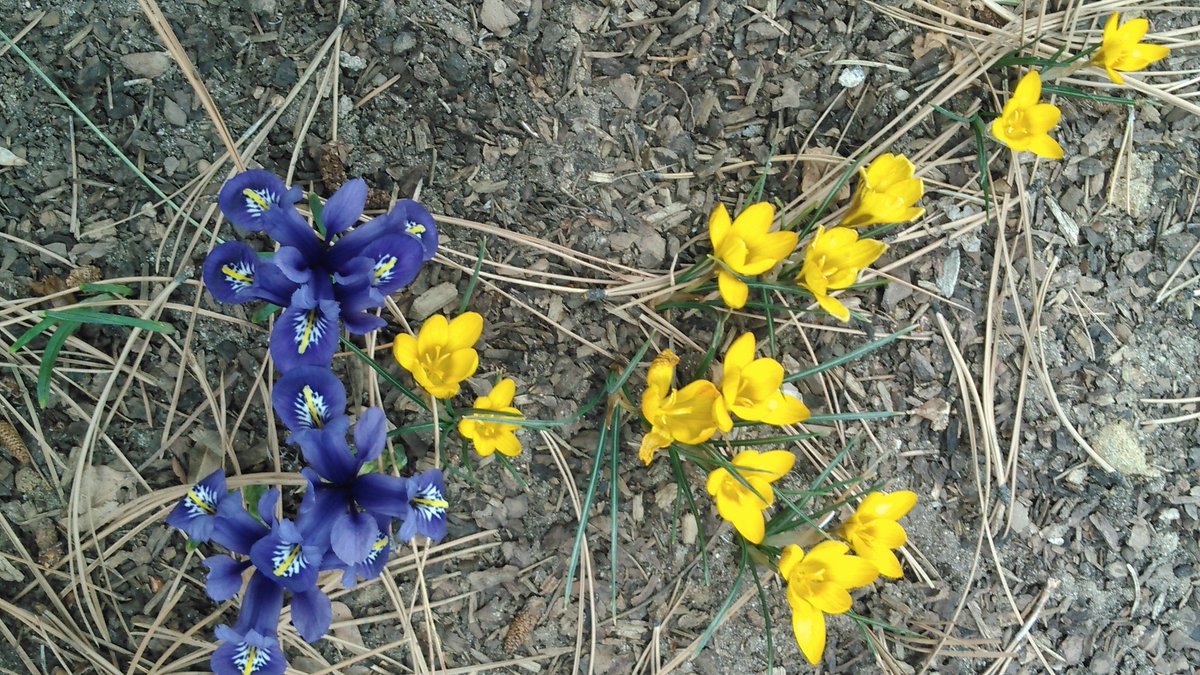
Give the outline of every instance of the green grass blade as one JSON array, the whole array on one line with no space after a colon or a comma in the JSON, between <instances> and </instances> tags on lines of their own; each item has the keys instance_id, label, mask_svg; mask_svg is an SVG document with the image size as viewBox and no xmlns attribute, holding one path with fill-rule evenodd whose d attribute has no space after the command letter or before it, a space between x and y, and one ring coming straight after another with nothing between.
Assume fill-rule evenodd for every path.
<instances>
[{"instance_id":1,"label":"green grass blade","mask_svg":"<svg viewBox=\"0 0 1200 675\"><path fill-rule=\"evenodd\" d=\"M45 409L49 403L50 387L55 361L66 341L82 324L67 320L63 320L54 334L50 337L44 350L38 372L37 387L37 396L40 408Z\"/></svg>"},{"instance_id":2,"label":"green grass blade","mask_svg":"<svg viewBox=\"0 0 1200 675\"><path fill-rule=\"evenodd\" d=\"M617 616L618 579L617 575L619 547L618 531L619 499L619 480L618 473L619 469L620 449L621 406L614 406L613 410L610 437L610 502L609 506L610 518L610 545L609 554L610 560L611 616Z\"/></svg>"},{"instance_id":3,"label":"green grass blade","mask_svg":"<svg viewBox=\"0 0 1200 675\"><path fill-rule=\"evenodd\" d=\"M281 307L270 303L266 303L257 309L251 316L251 321L256 324L263 324L272 315L282 309Z\"/></svg>"},{"instance_id":4,"label":"green grass blade","mask_svg":"<svg viewBox=\"0 0 1200 675\"><path fill-rule=\"evenodd\" d=\"M11 353L15 353L35 339L38 336L56 324L58 320L48 317L43 319L30 328L17 339L8 350Z\"/></svg>"},{"instance_id":5,"label":"green grass blade","mask_svg":"<svg viewBox=\"0 0 1200 675\"><path fill-rule=\"evenodd\" d=\"M793 382L807 378L861 357L889 344L910 333L917 328L915 324L893 333L879 340L873 342L840 356L806 370L785 377L784 382Z\"/></svg>"},{"instance_id":6,"label":"green grass blade","mask_svg":"<svg viewBox=\"0 0 1200 675\"><path fill-rule=\"evenodd\" d=\"M90 294L111 294L115 296L128 297L132 295L134 291L131 287L123 284L95 283L86 283L81 286L81 291Z\"/></svg>"},{"instance_id":7,"label":"green grass blade","mask_svg":"<svg viewBox=\"0 0 1200 675\"><path fill-rule=\"evenodd\" d=\"M426 412L430 411L428 402L407 387L388 372L361 349L344 336L339 339L343 345L347 347L375 371L381 377L405 396L416 403Z\"/></svg>"},{"instance_id":8,"label":"green grass blade","mask_svg":"<svg viewBox=\"0 0 1200 675\"><path fill-rule=\"evenodd\" d=\"M579 561L586 532L590 509L597 490L599 476L603 461L608 448L607 438L610 426L606 423L601 425L596 454L589 478L584 500L581 507L578 525L565 579L564 588L564 608L569 601L571 594L571 586Z\"/></svg>"},{"instance_id":9,"label":"green grass blade","mask_svg":"<svg viewBox=\"0 0 1200 675\"><path fill-rule=\"evenodd\" d=\"M72 322L98 325L121 326L136 328L158 333L169 334L174 333L174 327L167 323L89 309L77 308L62 310L49 310L44 313L49 318Z\"/></svg>"},{"instance_id":10,"label":"green grass blade","mask_svg":"<svg viewBox=\"0 0 1200 675\"><path fill-rule=\"evenodd\" d=\"M767 596L758 574L757 567L752 560L749 566L752 579L756 588L764 623L764 633L767 649L767 664L766 673L774 673L773 666L775 652L773 638L772 621ZM747 543L742 538L743 555L750 556L750 552L747 548Z\"/></svg>"},{"instance_id":11,"label":"green grass blade","mask_svg":"<svg viewBox=\"0 0 1200 675\"><path fill-rule=\"evenodd\" d=\"M695 653L700 653L711 639L716 629L730 609L739 591L749 563L749 555L747 550L743 548L738 572L728 596L716 613L698 642Z\"/></svg>"},{"instance_id":12,"label":"green grass blade","mask_svg":"<svg viewBox=\"0 0 1200 675\"><path fill-rule=\"evenodd\" d=\"M482 265L485 258L487 238L486 237L480 241L476 263L460 304L459 310L459 314L466 313L470 300L476 288L481 272Z\"/></svg>"},{"instance_id":13,"label":"green grass blade","mask_svg":"<svg viewBox=\"0 0 1200 675\"><path fill-rule=\"evenodd\" d=\"M691 485L686 476L685 470L679 456L678 450L674 444L667 449L671 463L673 476L677 485L678 493L682 494L689 509L696 520L701 556L703 578L705 584L711 583L709 562L707 556L707 539L704 531L702 518L691 491Z\"/></svg>"}]
</instances>

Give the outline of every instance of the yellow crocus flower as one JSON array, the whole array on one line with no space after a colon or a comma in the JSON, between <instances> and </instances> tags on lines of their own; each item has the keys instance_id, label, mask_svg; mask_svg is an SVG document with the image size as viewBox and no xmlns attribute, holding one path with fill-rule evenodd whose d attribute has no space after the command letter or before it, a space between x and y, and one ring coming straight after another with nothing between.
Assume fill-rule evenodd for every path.
<instances>
[{"instance_id":1,"label":"yellow crocus flower","mask_svg":"<svg viewBox=\"0 0 1200 675\"><path fill-rule=\"evenodd\" d=\"M722 466L709 474L706 485L707 492L713 496L720 516L732 524L740 535L751 543L760 544L763 540L765 532L765 519L762 512L774 503L774 495L771 484L784 476L794 465L795 457L792 453L784 450L762 452L747 450L741 452L731 461L738 476Z\"/></svg>"},{"instance_id":2,"label":"yellow crocus flower","mask_svg":"<svg viewBox=\"0 0 1200 675\"><path fill-rule=\"evenodd\" d=\"M907 533L897 521L909 512L917 502L917 495L910 491L900 491L888 494L873 492L865 497L854 514L840 528L839 535L847 541L856 554L872 562L879 570L882 575L891 578L901 578L903 574L899 561L893 551L907 543Z\"/></svg>"},{"instance_id":3,"label":"yellow crocus flower","mask_svg":"<svg viewBox=\"0 0 1200 675\"><path fill-rule=\"evenodd\" d=\"M727 407L735 415L744 420L761 422L777 426L796 424L811 416L811 412L798 397L783 393L784 368L778 361L767 357L755 359L756 339L752 333L746 333L738 338L727 350L723 363L722 392Z\"/></svg>"},{"instance_id":4,"label":"yellow crocus flower","mask_svg":"<svg viewBox=\"0 0 1200 675\"><path fill-rule=\"evenodd\" d=\"M877 260L887 249L886 245L874 239L859 239L858 233L851 228L836 227L828 230L820 226L806 250L802 268L796 281L805 286L814 296L822 309L844 322L849 320L850 312L840 301L829 295L829 291L847 288L855 283L861 271Z\"/></svg>"},{"instance_id":5,"label":"yellow crocus flower","mask_svg":"<svg viewBox=\"0 0 1200 675\"><path fill-rule=\"evenodd\" d=\"M926 209L914 206L922 198L924 191L923 180L914 177L915 166L905 156L888 153L875 158L867 167L860 169L860 181L853 200L840 225L848 227L862 227L875 224L908 222L921 216Z\"/></svg>"},{"instance_id":6,"label":"yellow crocus flower","mask_svg":"<svg viewBox=\"0 0 1200 675\"><path fill-rule=\"evenodd\" d=\"M1117 71L1131 72L1142 70L1151 64L1166 57L1170 51L1167 47L1160 45L1140 43L1150 28L1148 20L1139 17L1120 25L1119 13L1114 12L1107 21L1104 29L1101 48L1094 55L1090 63L1105 69L1112 82L1119 85L1124 85L1124 79Z\"/></svg>"},{"instance_id":7,"label":"yellow crocus flower","mask_svg":"<svg viewBox=\"0 0 1200 675\"><path fill-rule=\"evenodd\" d=\"M1048 134L1057 126L1061 118L1061 110L1052 104L1039 102L1042 87L1041 78L1037 71L1030 71L1020 81L999 117L994 120L991 126L991 133L999 141L1016 152L1029 151L1046 159L1062 159L1064 152L1060 144Z\"/></svg>"},{"instance_id":8,"label":"yellow crocus flower","mask_svg":"<svg viewBox=\"0 0 1200 675\"><path fill-rule=\"evenodd\" d=\"M792 626L799 646L808 661L814 665L821 661L826 642L825 614L842 614L850 609L852 601L848 591L872 583L880 573L870 561L848 554L848 546L843 542L824 541L811 549L807 555L799 546L789 545L784 550L778 564L779 573L787 581L787 598L792 610Z\"/></svg>"},{"instance_id":9,"label":"yellow crocus flower","mask_svg":"<svg viewBox=\"0 0 1200 675\"><path fill-rule=\"evenodd\" d=\"M516 421L524 417L512 404L515 394L515 382L508 377L498 382L487 395L476 399L472 407L478 410L505 413L514 417L513 423L478 419L487 416L474 414L465 417L459 421L458 430L462 437L471 440L477 453L485 457L497 452L509 457L516 457L521 451L521 444L515 433L521 427Z\"/></svg>"},{"instance_id":10,"label":"yellow crocus flower","mask_svg":"<svg viewBox=\"0 0 1200 675\"><path fill-rule=\"evenodd\" d=\"M656 357L649 369L646 389L643 395L641 408L643 415L652 427L643 439L639 451L639 457L645 464L650 465L657 450L668 446L673 442L695 445L711 439L718 430L725 431L732 429L732 421L726 409L720 392L714 384L707 380L697 380L680 389L672 389L675 369L679 359L671 350L665 350Z\"/></svg>"},{"instance_id":11,"label":"yellow crocus flower","mask_svg":"<svg viewBox=\"0 0 1200 675\"><path fill-rule=\"evenodd\" d=\"M798 233L785 231L769 232L775 213L773 205L765 202L760 202L747 207L733 220L723 204L718 204L710 216L709 225L710 238L714 251L713 255L723 266L717 273L719 291L724 303L734 309L745 307L750 287L736 275L755 276L768 272L794 251L798 241Z\"/></svg>"},{"instance_id":12,"label":"yellow crocus flower","mask_svg":"<svg viewBox=\"0 0 1200 675\"><path fill-rule=\"evenodd\" d=\"M425 321L416 337L406 334L398 335L393 344L393 355L399 365L410 372L418 384L437 399L448 399L458 394L462 382L475 373L478 367L478 355L474 347L482 332L483 318L476 312L467 312L449 322L444 315L433 315Z\"/></svg>"}]
</instances>

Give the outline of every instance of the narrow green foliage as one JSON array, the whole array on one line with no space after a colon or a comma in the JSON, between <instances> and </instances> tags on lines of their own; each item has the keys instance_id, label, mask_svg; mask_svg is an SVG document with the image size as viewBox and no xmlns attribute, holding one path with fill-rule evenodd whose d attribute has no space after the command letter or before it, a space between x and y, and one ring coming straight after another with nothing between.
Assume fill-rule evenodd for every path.
<instances>
[{"instance_id":1,"label":"narrow green foliage","mask_svg":"<svg viewBox=\"0 0 1200 675\"><path fill-rule=\"evenodd\" d=\"M135 175L161 200L186 219L191 225L199 227L198 223L167 195L102 131L88 117L23 49L16 44L4 31L0 29L0 38L54 93L121 161ZM218 237L219 243L224 241Z\"/></svg>"},{"instance_id":2,"label":"narrow green foliage","mask_svg":"<svg viewBox=\"0 0 1200 675\"><path fill-rule=\"evenodd\" d=\"M118 326L137 328L157 333L170 334L174 332L174 327L167 323L110 313L98 310L79 308L57 310L48 310L43 314L50 319L99 325Z\"/></svg>"},{"instance_id":3,"label":"narrow green foliage","mask_svg":"<svg viewBox=\"0 0 1200 675\"><path fill-rule=\"evenodd\" d=\"M500 453L493 454L517 482L523 490L527 490L528 486L516 470L510 459L506 456ZM462 453L465 459L470 453L464 441Z\"/></svg>"},{"instance_id":4,"label":"narrow green foliage","mask_svg":"<svg viewBox=\"0 0 1200 675\"><path fill-rule=\"evenodd\" d=\"M480 241L476 263L473 269L472 275L465 290L462 300L459 307L459 314L466 313L469 303L478 283L480 276L483 262L486 256L486 247L487 241L486 237Z\"/></svg>"},{"instance_id":5,"label":"narrow green foliage","mask_svg":"<svg viewBox=\"0 0 1200 675\"><path fill-rule=\"evenodd\" d=\"M749 439L726 440L725 444L731 447L779 446L799 441L820 437L826 435L822 433L802 433L796 434Z\"/></svg>"},{"instance_id":6,"label":"narrow green foliage","mask_svg":"<svg viewBox=\"0 0 1200 675\"><path fill-rule=\"evenodd\" d=\"M804 379L857 359L887 345L912 332L917 327L913 325L897 331L885 337L851 351L843 355L817 365L801 372L789 375L784 378L784 382L793 382Z\"/></svg>"},{"instance_id":7,"label":"narrow green foliage","mask_svg":"<svg viewBox=\"0 0 1200 675\"><path fill-rule=\"evenodd\" d=\"M899 412L887 411L862 411L859 412L816 414L805 420L805 424L828 424L836 422L850 422L870 420L882 420L891 418L903 414Z\"/></svg>"},{"instance_id":8,"label":"narrow green foliage","mask_svg":"<svg viewBox=\"0 0 1200 675\"><path fill-rule=\"evenodd\" d=\"M854 621L863 625L879 628L895 634L910 637L921 637L919 634L888 623L870 618L852 611L847 611L845 614Z\"/></svg>"},{"instance_id":9,"label":"narrow green foliage","mask_svg":"<svg viewBox=\"0 0 1200 675\"><path fill-rule=\"evenodd\" d=\"M1044 95L1058 95L1073 98L1077 98L1100 103L1118 104L1128 106L1134 106L1138 102L1131 98L1117 97L1093 93L1077 88L1064 85L1044 84L1043 89Z\"/></svg>"},{"instance_id":10,"label":"narrow green foliage","mask_svg":"<svg viewBox=\"0 0 1200 675\"><path fill-rule=\"evenodd\" d=\"M251 321L256 324L262 324L266 322L269 317L282 309L281 307L270 303L264 303L251 315Z\"/></svg>"},{"instance_id":11,"label":"narrow green foliage","mask_svg":"<svg viewBox=\"0 0 1200 675\"><path fill-rule=\"evenodd\" d=\"M775 653L773 638L772 621L768 599L758 573L756 565L751 558L751 562L748 566L756 589L764 623L764 633L767 650L767 667L765 672L772 673ZM751 553L745 540L739 538L744 556L751 557Z\"/></svg>"},{"instance_id":12,"label":"narrow green foliage","mask_svg":"<svg viewBox=\"0 0 1200 675\"><path fill-rule=\"evenodd\" d=\"M701 652L711 639L715 631L729 611L739 591L748 566L751 564L749 553L746 547L743 547L738 572L729 594L713 618L697 643L696 653Z\"/></svg>"},{"instance_id":13,"label":"narrow green foliage","mask_svg":"<svg viewBox=\"0 0 1200 675\"><path fill-rule=\"evenodd\" d=\"M19 337L17 339L8 350L11 353L15 353L45 331L57 324L57 320L49 318L44 318Z\"/></svg>"},{"instance_id":14,"label":"narrow green foliage","mask_svg":"<svg viewBox=\"0 0 1200 675\"><path fill-rule=\"evenodd\" d=\"M701 556L703 578L705 584L710 583L710 571L707 553L707 540L700 511L691 490L691 485L687 477L675 443L668 447L668 454L671 464L672 474L677 485L677 495L682 495L691 513L696 520Z\"/></svg>"},{"instance_id":15,"label":"narrow green foliage","mask_svg":"<svg viewBox=\"0 0 1200 675\"><path fill-rule=\"evenodd\" d=\"M416 403L427 412L431 411L429 405L424 399L408 388L361 349L343 335L340 339L342 345L348 348L383 379L405 396Z\"/></svg>"},{"instance_id":16,"label":"narrow green foliage","mask_svg":"<svg viewBox=\"0 0 1200 675\"><path fill-rule=\"evenodd\" d=\"M820 204L812 213L805 216L807 221L799 236L802 240L815 229L819 221L824 215L840 190L854 176L870 154L870 148L863 147L862 152L849 169L842 174L828 192Z\"/></svg>"},{"instance_id":17,"label":"narrow green foliage","mask_svg":"<svg viewBox=\"0 0 1200 675\"><path fill-rule=\"evenodd\" d=\"M708 371L724 338L724 332L727 314L721 313L718 317L713 333L713 338L702 360L692 375L692 380L703 378Z\"/></svg>"},{"instance_id":18,"label":"narrow green foliage","mask_svg":"<svg viewBox=\"0 0 1200 675\"><path fill-rule=\"evenodd\" d=\"M747 204L753 204L761 201L765 188L766 183L773 158L777 145L774 140L771 145L766 159L762 166L759 177L747 196L746 201Z\"/></svg>"},{"instance_id":19,"label":"narrow green foliage","mask_svg":"<svg viewBox=\"0 0 1200 675\"><path fill-rule=\"evenodd\" d=\"M65 320L59 320L57 329L49 339L45 347L39 367L37 382L37 395L39 407L45 409L49 403L50 387L55 362L59 353L67 340L82 324L78 322Z\"/></svg>"},{"instance_id":20,"label":"narrow green foliage","mask_svg":"<svg viewBox=\"0 0 1200 675\"><path fill-rule=\"evenodd\" d=\"M618 536L619 494L619 469L621 429L621 406L614 406L611 413L610 446L609 452L610 460L610 471L609 475L610 489L610 500L609 504L610 520L610 538L609 557L610 561L611 615L615 617L617 613L618 575L618 552L619 540Z\"/></svg>"},{"instance_id":21,"label":"narrow green foliage","mask_svg":"<svg viewBox=\"0 0 1200 675\"><path fill-rule=\"evenodd\" d=\"M580 558L589 518L590 509L594 499L598 485L600 472L605 455L609 448L607 442L610 426L607 420L601 426L593 466L589 477L585 497L581 505L579 521L565 579L564 590L564 606L569 602L571 594L571 587ZM606 390L610 389L613 379L611 375ZM611 581L615 584L615 579Z\"/></svg>"},{"instance_id":22,"label":"narrow green foliage","mask_svg":"<svg viewBox=\"0 0 1200 675\"><path fill-rule=\"evenodd\" d=\"M317 192L308 192L308 199L309 207L318 233L323 240L326 237L327 229L323 221L323 205Z\"/></svg>"},{"instance_id":23,"label":"narrow green foliage","mask_svg":"<svg viewBox=\"0 0 1200 675\"><path fill-rule=\"evenodd\" d=\"M109 294L114 296L127 297L131 296L134 291L130 286L122 284L108 283L85 283L80 287L82 292L90 294Z\"/></svg>"}]
</instances>

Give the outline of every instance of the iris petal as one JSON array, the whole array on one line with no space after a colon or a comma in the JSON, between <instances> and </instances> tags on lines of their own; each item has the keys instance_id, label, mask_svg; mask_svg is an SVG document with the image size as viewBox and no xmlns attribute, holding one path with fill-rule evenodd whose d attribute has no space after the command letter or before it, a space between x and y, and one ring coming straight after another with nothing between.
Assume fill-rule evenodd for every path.
<instances>
[{"instance_id":1,"label":"iris petal","mask_svg":"<svg viewBox=\"0 0 1200 675\"><path fill-rule=\"evenodd\" d=\"M216 246L206 258L203 268L203 278L205 285L218 301L227 304L242 304L257 299L254 289L259 263L256 252L246 243L230 241Z\"/></svg>"},{"instance_id":2,"label":"iris petal","mask_svg":"<svg viewBox=\"0 0 1200 675\"><path fill-rule=\"evenodd\" d=\"M293 595L291 605L291 614L292 622L303 640L310 643L316 642L328 631L332 617L332 608L331 601L327 595L318 589L314 588Z\"/></svg>"},{"instance_id":3,"label":"iris petal","mask_svg":"<svg viewBox=\"0 0 1200 675\"><path fill-rule=\"evenodd\" d=\"M260 231L265 229L264 215L272 210L289 207L301 198L303 192L296 188L288 189L280 178L266 170L250 170L239 174L224 183L218 195L218 204L221 210L234 226L249 231Z\"/></svg>"},{"instance_id":4,"label":"iris petal","mask_svg":"<svg viewBox=\"0 0 1200 675\"><path fill-rule=\"evenodd\" d=\"M361 178L356 178L345 183L328 199L322 212L322 218L327 234L327 239L340 234L354 225L363 213L368 193L367 183Z\"/></svg>"},{"instance_id":5,"label":"iris petal","mask_svg":"<svg viewBox=\"0 0 1200 675\"><path fill-rule=\"evenodd\" d=\"M346 394L343 384L328 368L320 366L299 366L288 371L276 384L272 393L272 403L276 414L288 429L294 432L304 429L318 429L324 427L329 420L346 412Z\"/></svg>"}]
</instances>

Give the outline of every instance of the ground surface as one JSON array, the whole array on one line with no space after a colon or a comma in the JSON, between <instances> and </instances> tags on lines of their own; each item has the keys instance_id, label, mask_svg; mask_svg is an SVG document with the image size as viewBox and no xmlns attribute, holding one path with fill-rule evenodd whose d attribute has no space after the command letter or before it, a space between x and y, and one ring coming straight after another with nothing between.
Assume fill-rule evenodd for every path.
<instances>
[{"instance_id":1,"label":"ground surface","mask_svg":"<svg viewBox=\"0 0 1200 675\"><path fill-rule=\"evenodd\" d=\"M674 312L670 332L621 284L650 280L705 255L704 220L717 199L736 206L775 147L767 197L793 209L820 199L851 158L869 149L908 153L927 182L926 217L887 238L892 248L880 264L893 284L854 295L865 320L845 330L812 313L779 327L785 365L796 371L914 323L910 337L805 386L814 411L897 410L895 419L837 426L831 436L797 445L799 475L806 484L851 435L861 441L836 476L862 475L921 495L909 519L908 578L862 592L855 611L919 635L872 632L874 651L846 617L832 619L825 666L835 671L1186 672L1199 660L1200 426L1191 418L1196 402L1152 402L1200 396L1196 274L1198 162L1194 37L1200 14L1176 2L1149 16L1165 44L1182 45L1141 92L1105 87L1103 93L1155 101L1135 108L1062 98L1064 161L1035 163L988 143L997 213L984 216L970 130L930 110L931 101L962 113L995 106L983 67L1038 34L1093 43L1111 7L1052 2L1019 18L964 3L779 2L515 0L462 3L350 2L336 44L337 1L216 0L160 4L234 139L250 138L246 159L327 194L336 164L394 196L414 193L445 221L443 257L394 301L413 326L434 311L456 311L485 234L488 263L470 306L486 316L478 392L500 372L518 380L518 404L530 417L561 420L580 408L649 336L695 363L713 336L710 317ZM197 291L195 275L217 225L213 195L230 166L211 118L136 1L66 2L47 8L0 0L1 25L38 65L144 176L195 220L180 218L13 52L0 48L0 144L24 161L0 169L0 339L6 348L50 306L70 303L68 274L84 265L136 289L123 312L156 317L175 326L171 336L132 335L126 327L85 327L65 346L47 410L32 401L43 340L7 358L0 385L3 413L29 446L32 462L0 452L0 669L51 672L172 672L206 665L213 626L235 616L203 596L201 557L159 521L186 483L223 463L230 473L294 472L299 460L267 419L264 328ZM516 670L763 672L768 665L763 615L747 585L706 650L691 651L729 592L738 556L730 534L707 508L700 524L678 512L667 461L643 469L634 459L641 426L627 424L622 442L617 579L610 578L608 481L591 516L589 582L561 602L578 507L598 438L600 410L545 434L526 430L516 480L497 462L475 462L473 483L457 475L448 543L397 557L390 579L343 593L333 636L311 647L286 638L298 672L407 672L495 663ZM364 405L382 400L394 425L416 420L416 412L350 357L337 363ZM802 671L779 584L768 581L776 666ZM431 462L430 438L412 436L404 448L419 465ZM504 638L517 618L533 627L525 642L506 654ZM989 85L1003 91L1016 70L988 72ZM762 332L762 322L739 316L730 326ZM711 582L704 584L700 542L707 541ZM400 376L385 348L376 359ZM365 346L387 346L395 328Z\"/></svg>"}]
</instances>

